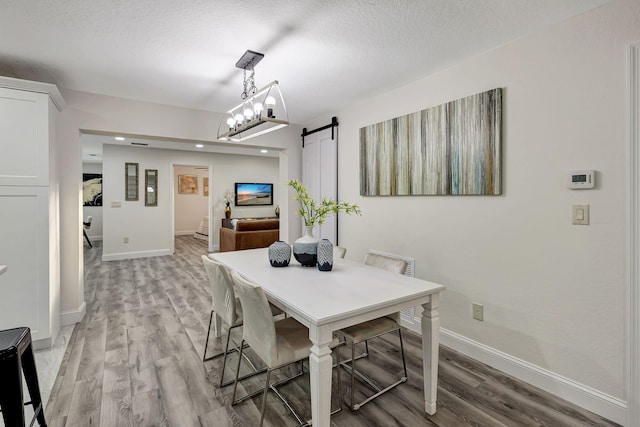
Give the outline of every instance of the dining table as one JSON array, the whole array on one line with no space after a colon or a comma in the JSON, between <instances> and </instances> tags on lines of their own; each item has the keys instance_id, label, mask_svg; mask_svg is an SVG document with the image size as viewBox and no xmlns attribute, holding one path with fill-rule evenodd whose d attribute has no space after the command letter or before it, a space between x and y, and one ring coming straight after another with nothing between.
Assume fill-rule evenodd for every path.
<instances>
[{"instance_id":1,"label":"dining table","mask_svg":"<svg viewBox=\"0 0 640 427\"><path fill-rule=\"evenodd\" d=\"M439 297L446 287L429 281L391 272L348 259L334 259L332 271L321 271L314 267L303 267L292 259L288 267L274 267L270 265L267 248L208 254L210 258L221 263L262 287L269 301L283 310L309 329L309 338L312 344L309 359L309 367L312 419L313 426L326 427L330 426L332 367L332 360L330 346L334 332L347 327L413 307L422 306L421 324L425 413L432 415L436 413L439 343ZM214 334L220 335L220 320L216 318Z\"/></svg>"}]
</instances>

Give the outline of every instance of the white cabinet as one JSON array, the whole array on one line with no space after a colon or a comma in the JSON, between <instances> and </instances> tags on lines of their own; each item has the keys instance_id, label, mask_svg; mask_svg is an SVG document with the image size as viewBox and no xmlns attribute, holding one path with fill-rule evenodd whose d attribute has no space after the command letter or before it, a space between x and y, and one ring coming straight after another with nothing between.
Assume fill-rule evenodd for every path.
<instances>
[{"instance_id":1,"label":"white cabinet","mask_svg":"<svg viewBox=\"0 0 640 427\"><path fill-rule=\"evenodd\" d=\"M50 346L60 328L60 259L57 168L55 162L55 124L58 113L64 106L64 102L57 88L53 85L8 78L0 77L0 264L7 266L7 271L0 278L0 330L21 326L30 326L35 346L39 348Z\"/></svg>"}]
</instances>

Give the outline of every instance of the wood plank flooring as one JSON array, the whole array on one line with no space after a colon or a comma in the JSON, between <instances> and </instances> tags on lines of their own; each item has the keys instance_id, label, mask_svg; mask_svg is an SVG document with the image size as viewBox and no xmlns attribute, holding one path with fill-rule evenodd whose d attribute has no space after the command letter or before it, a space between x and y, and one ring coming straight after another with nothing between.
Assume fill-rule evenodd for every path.
<instances>
[{"instance_id":1,"label":"wood plank flooring","mask_svg":"<svg viewBox=\"0 0 640 427\"><path fill-rule=\"evenodd\" d=\"M101 262L101 242L95 242L93 249L85 247L85 294L87 313L82 322L76 325L46 407L47 422L50 427L190 426L254 426L259 420L260 397L232 407L229 403L233 386L218 388L221 358L205 363L201 361L209 317L211 301L209 286L200 257L207 252L205 242L188 236L176 237L176 254L172 256L105 262ZM438 402L437 414L428 417L423 410L421 338L407 330L404 335L409 375L408 381L354 413L347 408L332 417L332 425L349 427L372 426L435 426L446 427L469 426L613 426L617 425L445 347L440 348ZM382 382L390 382L402 369L397 346L397 335L371 342L369 358L358 361L358 367ZM310 417L308 365L305 365L306 374L281 388L304 417ZM270 393L265 426L295 426L296 422L277 398ZM264 376L260 375L240 383L238 395L262 387ZM230 358L224 378L231 379L238 358L234 353ZM349 383L346 371L341 369L343 399L349 396ZM220 351L224 342L215 338L209 353ZM356 381L356 398L361 397L365 387ZM293 373L297 367L291 367L278 374L276 378ZM238 329L232 335L239 341L242 334ZM347 349L341 349L342 357L347 358ZM338 397L334 395L334 406L338 405Z\"/></svg>"}]
</instances>

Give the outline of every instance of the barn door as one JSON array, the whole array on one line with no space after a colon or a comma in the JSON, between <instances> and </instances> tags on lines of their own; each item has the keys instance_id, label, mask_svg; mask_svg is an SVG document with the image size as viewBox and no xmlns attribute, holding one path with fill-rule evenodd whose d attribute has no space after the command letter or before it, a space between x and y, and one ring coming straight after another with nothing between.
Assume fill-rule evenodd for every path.
<instances>
[{"instance_id":1,"label":"barn door","mask_svg":"<svg viewBox=\"0 0 640 427\"><path fill-rule=\"evenodd\" d=\"M303 130L303 165L302 169L303 175L302 181L312 197L319 203L324 198L338 200L337 188L337 145L338 135L337 130L338 122L334 116L330 125L311 131ZM326 219L322 226L316 226L314 233L315 237L328 239L334 244L338 245L338 219L335 215Z\"/></svg>"}]
</instances>

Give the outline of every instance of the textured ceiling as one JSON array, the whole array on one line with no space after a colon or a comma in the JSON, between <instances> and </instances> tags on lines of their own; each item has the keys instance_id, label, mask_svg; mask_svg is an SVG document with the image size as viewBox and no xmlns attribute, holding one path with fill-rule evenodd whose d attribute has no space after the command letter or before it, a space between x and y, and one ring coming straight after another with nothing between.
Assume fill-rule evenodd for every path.
<instances>
[{"instance_id":1,"label":"textured ceiling","mask_svg":"<svg viewBox=\"0 0 640 427\"><path fill-rule=\"evenodd\" d=\"M292 122L303 125L318 117L325 117L350 104L356 98L375 94L410 82L519 37L603 4L608 0L271 0L2 0L0 11L0 74L53 83L64 88L177 106L222 112L238 103L242 85L242 73L234 64L248 48L266 55L256 69L256 85L260 87L273 80L279 79Z\"/></svg>"}]
</instances>

